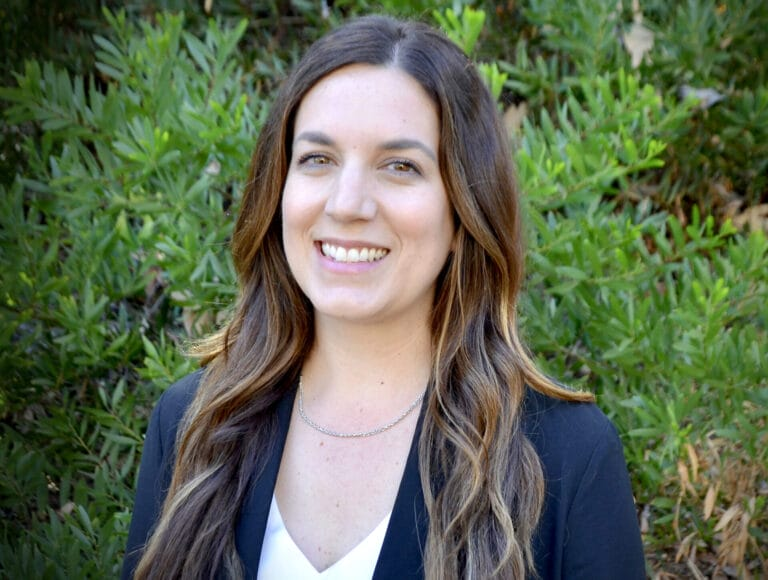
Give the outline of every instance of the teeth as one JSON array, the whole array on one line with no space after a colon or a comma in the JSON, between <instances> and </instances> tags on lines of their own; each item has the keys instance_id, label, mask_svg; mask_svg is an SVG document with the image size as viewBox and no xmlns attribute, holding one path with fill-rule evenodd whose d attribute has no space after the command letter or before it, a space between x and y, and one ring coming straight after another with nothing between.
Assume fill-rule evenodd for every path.
<instances>
[{"instance_id":1,"label":"teeth","mask_svg":"<svg viewBox=\"0 0 768 580\"><path fill-rule=\"evenodd\" d=\"M348 250L345 248L332 245L328 243L322 243L322 253L326 256L330 257L337 262L353 263L362 262L372 262L382 259L389 251L381 248L352 248Z\"/></svg>"}]
</instances>

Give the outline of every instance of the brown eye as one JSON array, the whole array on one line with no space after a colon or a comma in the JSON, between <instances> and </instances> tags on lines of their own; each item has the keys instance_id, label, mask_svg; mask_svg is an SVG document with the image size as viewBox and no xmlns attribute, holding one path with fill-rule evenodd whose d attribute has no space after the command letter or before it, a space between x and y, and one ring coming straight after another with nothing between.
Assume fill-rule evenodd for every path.
<instances>
[{"instance_id":1,"label":"brown eye","mask_svg":"<svg viewBox=\"0 0 768 580\"><path fill-rule=\"evenodd\" d=\"M315 166L322 166L330 164L331 160L326 155L314 153L306 154L301 156L298 161L298 165Z\"/></svg>"},{"instance_id":2,"label":"brown eye","mask_svg":"<svg viewBox=\"0 0 768 580\"><path fill-rule=\"evenodd\" d=\"M406 173L421 174L421 173L416 165L410 161L406 160L395 160L390 163L389 166L391 169L398 173Z\"/></svg>"}]
</instances>

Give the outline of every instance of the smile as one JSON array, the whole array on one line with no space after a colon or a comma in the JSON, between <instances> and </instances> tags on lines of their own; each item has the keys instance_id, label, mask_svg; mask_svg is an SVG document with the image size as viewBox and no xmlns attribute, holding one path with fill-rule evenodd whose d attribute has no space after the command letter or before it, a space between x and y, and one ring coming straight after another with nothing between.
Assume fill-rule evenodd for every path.
<instances>
[{"instance_id":1,"label":"smile","mask_svg":"<svg viewBox=\"0 0 768 580\"><path fill-rule=\"evenodd\" d=\"M332 259L337 262L349 263L366 262L372 262L380 260L389 253L389 250L382 248L369 248L365 247L357 248L349 248L349 249L324 242L321 245L322 254Z\"/></svg>"}]
</instances>

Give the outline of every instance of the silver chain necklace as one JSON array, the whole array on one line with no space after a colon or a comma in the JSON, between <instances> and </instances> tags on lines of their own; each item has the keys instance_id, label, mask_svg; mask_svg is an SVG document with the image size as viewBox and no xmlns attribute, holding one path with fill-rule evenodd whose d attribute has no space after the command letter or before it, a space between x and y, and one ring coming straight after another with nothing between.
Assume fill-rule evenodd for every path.
<instances>
[{"instance_id":1,"label":"silver chain necklace","mask_svg":"<svg viewBox=\"0 0 768 580\"><path fill-rule=\"evenodd\" d=\"M301 419L309 426L317 431L330 436L340 438L361 438L374 436L388 430L396 425L408 416L419 404L422 400L426 391L422 392L413 402L409 407L393 420L384 425L369 431L345 433L332 430L318 424L308 417L304 409L303 400L303 393L302 376L299 377L298 400L298 409Z\"/></svg>"}]
</instances>

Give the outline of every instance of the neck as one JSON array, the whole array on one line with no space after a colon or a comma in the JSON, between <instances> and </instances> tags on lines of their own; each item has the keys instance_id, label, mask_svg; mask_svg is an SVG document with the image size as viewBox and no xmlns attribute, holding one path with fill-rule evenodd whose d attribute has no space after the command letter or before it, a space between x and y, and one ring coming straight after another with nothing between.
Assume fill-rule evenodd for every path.
<instances>
[{"instance_id":1,"label":"neck","mask_svg":"<svg viewBox=\"0 0 768 580\"><path fill-rule=\"evenodd\" d=\"M393 395L402 395L403 400L409 399L425 389L431 370L431 337L427 320L419 325L390 325L382 324L370 325L348 324L343 321L329 320L317 317L315 327L315 342L303 368L306 388L319 396L327 396L336 400L342 399L353 400L363 395L376 398L380 396L390 400Z\"/></svg>"}]
</instances>

